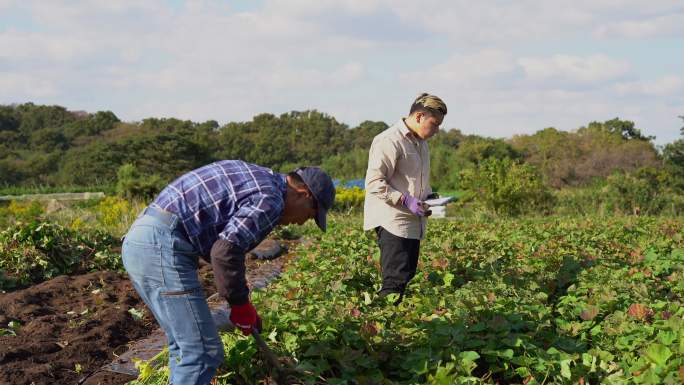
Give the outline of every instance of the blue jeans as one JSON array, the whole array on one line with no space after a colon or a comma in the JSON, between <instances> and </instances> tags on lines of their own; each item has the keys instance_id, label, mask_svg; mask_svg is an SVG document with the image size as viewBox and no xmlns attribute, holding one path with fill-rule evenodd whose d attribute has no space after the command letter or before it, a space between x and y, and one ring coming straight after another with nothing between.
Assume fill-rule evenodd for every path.
<instances>
[{"instance_id":1,"label":"blue jeans","mask_svg":"<svg viewBox=\"0 0 684 385\"><path fill-rule=\"evenodd\" d=\"M174 214L148 207L135 221L126 235L123 243L122 254L123 263L136 290L152 312L168 338L170 361L171 383L175 385L209 384L224 356L223 347L206 301L203 289L198 278L198 254L194 247L187 241L178 219Z\"/></svg>"}]
</instances>

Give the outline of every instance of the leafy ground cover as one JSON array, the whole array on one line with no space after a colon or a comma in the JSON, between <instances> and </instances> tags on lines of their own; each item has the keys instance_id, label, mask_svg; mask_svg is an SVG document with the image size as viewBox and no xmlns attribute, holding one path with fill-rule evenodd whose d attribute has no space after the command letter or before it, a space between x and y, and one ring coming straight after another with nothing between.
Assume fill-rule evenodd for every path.
<instances>
[{"instance_id":1,"label":"leafy ground cover","mask_svg":"<svg viewBox=\"0 0 684 385\"><path fill-rule=\"evenodd\" d=\"M33 221L26 223L19 222L0 231L0 290L11 290L47 280L62 274L75 274L101 270L123 270L119 254L120 241L102 230L94 229L76 231L49 221Z\"/></svg>"},{"instance_id":2,"label":"leafy ground cover","mask_svg":"<svg viewBox=\"0 0 684 385\"><path fill-rule=\"evenodd\" d=\"M397 307L374 296L380 281L377 248L371 234L362 232L358 220L336 220L325 235L313 235L312 242L298 250L301 257L266 291L255 292L252 298L265 321L267 342L286 361L293 363L300 371L299 380L292 383L369 384L678 384L684 381L684 311L681 306L684 289L684 233L682 221L665 218L622 217L618 218L523 219L486 222L431 221L428 238L423 244L418 276L414 279L403 302ZM219 383L267 383L274 377L252 340L235 333L223 334L227 360L220 373ZM162 383L167 369L151 370L147 366L138 383Z\"/></svg>"}]
</instances>

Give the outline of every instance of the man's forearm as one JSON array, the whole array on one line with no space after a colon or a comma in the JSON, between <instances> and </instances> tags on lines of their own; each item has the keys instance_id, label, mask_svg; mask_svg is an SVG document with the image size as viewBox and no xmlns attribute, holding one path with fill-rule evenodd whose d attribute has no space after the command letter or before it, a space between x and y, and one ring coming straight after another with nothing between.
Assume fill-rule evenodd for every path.
<instances>
[{"instance_id":1,"label":"man's forearm","mask_svg":"<svg viewBox=\"0 0 684 385\"><path fill-rule=\"evenodd\" d=\"M245 275L245 257L244 253L235 251L231 243L222 239L218 239L214 244L211 250L211 262L214 273L215 282L220 296L224 297L232 305L239 305L249 302L249 291Z\"/></svg>"}]
</instances>

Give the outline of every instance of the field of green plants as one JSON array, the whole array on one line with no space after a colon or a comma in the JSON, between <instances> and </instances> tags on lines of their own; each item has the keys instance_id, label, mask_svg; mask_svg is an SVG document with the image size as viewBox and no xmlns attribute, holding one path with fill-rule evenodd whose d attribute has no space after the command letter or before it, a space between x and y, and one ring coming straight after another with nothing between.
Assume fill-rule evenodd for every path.
<instances>
[{"instance_id":1,"label":"field of green plants","mask_svg":"<svg viewBox=\"0 0 684 385\"><path fill-rule=\"evenodd\" d=\"M681 384L684 380L684 224L680 216L626 216L558 215L506 218L457 205L450 207L450 218L430 221L426 239L422 242L420 266L403 302L397 306L376 296L380 283L379 251L373 233L363 232L358 208L364 195L360 189L341 191L326 234L319 233L312 223L302 227L290 226L276 232L289 238L301 236L301 244L281 277L251 296L266 325L262 335L283 362L295 368L288 383L319 384ZM145 203L139 201L111 197L55 208L38 202L14 202L0 208L0 290L12 292L65 274L70 276L95 271L122 271L119 254L120 238ZM222 333L227 361L219 370L218 384L272 384L276 374L260 353L254 340L237 332ZM139 362L140 376L133 384L165 384L169 375L164 354L149 362ZM25 325L13 319L0 326L0 336L11 338L22 333Z\"/></svg>"},{"instance_id":2,"label":"field of green plants","mask_svg":"<svg viewBox=\"0 0 684 385\"><path fill-rule=\"evenodd\" d=\"M326 234L306 233L310 241L298 249L299 256L280 278L265 290L253 292L253 301L265 321L264 338L283 360L295 365L301 384L681 384L684 378L684 228L683 221L661 217L565 218L430 221L428 236L422 245L419 273L409 286L407 298L397 307L375 296L379 286L379 253L372 235L362 232L359 217L336 216ZM236 332L223 334L227 361L220 372L219 383L266 383L274 374L260 354L253 340ZM168 372L163 359L143 364L138 384L165 384Z\"/></svg>"}]
</instances>

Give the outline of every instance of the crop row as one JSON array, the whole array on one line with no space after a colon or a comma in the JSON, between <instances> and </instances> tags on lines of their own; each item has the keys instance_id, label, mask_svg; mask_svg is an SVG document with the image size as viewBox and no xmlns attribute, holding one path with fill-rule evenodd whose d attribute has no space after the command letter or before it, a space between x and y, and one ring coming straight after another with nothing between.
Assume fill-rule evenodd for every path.
<instances>
[{"instance_id":1,"label":"crop row","mask_svg":"<svg viewBox=\"0 0 684 385\"><path fill-rule=\"evenodd\" d=\"M679 384L684 378L684 311L681 306L684 292L684 236L681 222L660 218L582 219L502 220L490 223L431 222L428 239L423 243L419 274L411 283L407 298L396 307L374 296L380 281L377 248L371 234L360 231L358 221L336 221L326 235L313 235L312 242L299 250L301 256L271 288L253 293L253 299L265 321L269 344L283 357L298 366L301 383L356 384L490 384L500 383L539 384ZM252 341L235 333L223 334L227 356L221 381L263 379L270 374ZM160 377L148 372L141 384Z\"/></svg>"}]
</instances>

